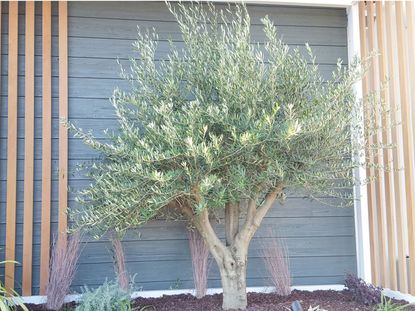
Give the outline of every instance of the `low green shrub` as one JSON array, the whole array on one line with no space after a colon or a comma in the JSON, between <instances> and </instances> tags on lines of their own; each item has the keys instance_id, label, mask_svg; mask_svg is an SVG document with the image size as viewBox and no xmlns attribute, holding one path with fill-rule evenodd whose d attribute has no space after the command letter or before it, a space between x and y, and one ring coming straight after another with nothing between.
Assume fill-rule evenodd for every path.
<instances>
[{"instance_id":1,"label":"low green shrub","mask_svg":"<svg viewBox=\"0 0 415 311\"><path fill-rule=\"evenodd\" d=\"M408 307L412 305L412 304L401 305L395 304L392 301L392 299L389 299L383 295L382 294L380 305L379 303L375 309L375 311L400 311L404 310Z\"/></svg>"},{"instance_id":2,"label":"low green shrub","mask_svg":"<svg viewBox=\"0 0 415 311\"><path fill-rule=\"evenodd\" d=\"M80 303L74 311L94 311L98 310L103 311L128 311L132 310L130 296L128 292L120 288L119 284L115 282L110 282L106 281L105 283L93 291L86 287L85 288Z\"/></svg>"}]
</instances>

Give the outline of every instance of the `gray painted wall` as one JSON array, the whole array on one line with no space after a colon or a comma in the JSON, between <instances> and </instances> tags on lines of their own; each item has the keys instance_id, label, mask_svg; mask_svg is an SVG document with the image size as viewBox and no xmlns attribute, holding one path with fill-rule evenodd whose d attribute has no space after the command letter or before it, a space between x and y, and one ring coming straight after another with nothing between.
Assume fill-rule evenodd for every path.
<instances>
[{"instance_id":1,"label":"gray painted wall","mask_svg":"<svg viewBox=\"0 0 415 311\"><path fill-rule=\"evenodd\" d=\"M177 26L163 3L127 2L69 2L69 109L70 119L83 129L93 129L97 136L103 137L102 129L117 126L112 108L108 100L115 86L125 88L129 86L119 78L117 56L124 64L134 53L131 45L136 35L136 27L155 27L160 35L159 51L157 55L161 60L166 55L168 38L172 38L178 45L182 45ZM288 247L294 284L325 284L342 283L344 272L354 272L356 268L355 243L353 209L332 208L291 195L284 207L276 203L253 240L250 251L248 270L248 286L269 285L260 255L261 245L269 239L270 232L274 231L284 238ZM177 222L154 221L138 232L130 232L124 242L129 273L136 274L136 284L144 289L167 289L171 287L192 288L191 264L184 224ZM274 20L284 41L293 46L309 43L314 50L323 75L328 78L339 57L347 61L346 12L342 9L332 9L268 6L249 6L251 12L253 40L260 43L263 38L259 19L267 14ZM41 178L41 35L36 37L36 78L35 165L34 253L33 280L34 294L38 292L39 272L39 253ZM95 286L114 276L109 242L92 240L85 244L80 260L78 272L73 285L75 290L84 285ZM4 7L2 31L2 79L0 117L0 249L4 249L5 223L7 120L7 7ZM17 260L22 262L24 118L24 20L21 14L19 43L20 57L18 171L18 201L16 241ZM56 230L57 212L57 154L58 144L57 27L54 27L53 48L53 117L53 162L52 227ZM87 148L77 139L69 138L70 170L74 170L76 163L93 159L98 155ZM72 191L81 188L88 183L84 176L74 172L68 177ZM209 286L217 288L220 284L216 266L212 263L209 276ZM16 267L16 287L20 288L21 276L21 266ZM41 33L41 18L39 13L36 20L36 33ZM74 197L71 192L69 199L72 206ZM217 229L222 234L224 229L218 224ZM0 259L4 258L4 250L0 250ZM22 5L19 12L25 12ZM55 17L58 10L54 7ZM52 21L57 24L56 16ZM0 276L4 271L0 267Z\"/></svg>"}]
</instances>

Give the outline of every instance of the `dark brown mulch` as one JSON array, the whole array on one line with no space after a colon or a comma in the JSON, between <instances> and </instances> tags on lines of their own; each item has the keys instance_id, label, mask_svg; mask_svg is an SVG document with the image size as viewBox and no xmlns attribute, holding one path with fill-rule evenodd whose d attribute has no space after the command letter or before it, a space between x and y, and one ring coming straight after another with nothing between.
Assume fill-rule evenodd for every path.
<instances>
[{"instance_id":1,"label":"dark brown mulch","mask_svg":"<svg viewBox=\"0 0 415 311\"><path fill-rule=\"evenodd\" d=\"M291 295L282 297L274 294L248 293L248 306L247 310L252 311L285 311L290 310L291 303L296 300L300 301L304 309L307 310L309 306L319 306L329 311L354 311L358 310L367 311L372 311L374 307L365 307L353 301L347 292L329 291L316 291L312 292L302 291L294 291ZM221 311L222 295L220 294L206 296L201 299L197 299L190 295L164 296L160 298L139 298L135 300L135 305L143 306L148 305L154 306L156 311L169 311L173 310L188 311Z\"/></svg>"},{"instance_id":2,"label":"dark brown mulch","mask_svg":"<svg viewBox=\"0 0 415 311\"><path fill-rule=\"evenodd\" d=\"M328 311L374 311L374 306L367 307L352 300L351 295L345 291L315 291L311 292L294 290L291 295L282 297L274 294L248 293L248 311L285 311L290 310L291 303L296 300L300 301L305 311L307 311L309 306L319 306ZM201 299L196 299L193 295L182 295L164 296L160 298L138 298L134 300L134 310L139 310L138 307L149 306L153 306L155 311L221 311L222 294L208 295ZM34 305L28 305L30 311L45 311L44 306ZM71 310L76 306L72 303L65 306L65 310ZM407 311L415 311L415 307L411 307L404 310ZM152 309L145 310L152 311Z\"/></svg>"}]
</instances>

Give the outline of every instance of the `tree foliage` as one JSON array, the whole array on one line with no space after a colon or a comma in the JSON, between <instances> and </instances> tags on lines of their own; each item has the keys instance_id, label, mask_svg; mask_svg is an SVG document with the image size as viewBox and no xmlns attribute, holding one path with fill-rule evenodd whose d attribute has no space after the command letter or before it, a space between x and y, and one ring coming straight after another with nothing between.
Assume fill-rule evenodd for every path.
<instances>
[{"instance_id":1,"label":"tree foliage","mask_svg":"<svg viewBox=\"0 0 415 311\"><path fill-rule=\"evenodd\" d=\"M244 5L236 5L220 12L211 5L189 4L168 7L177 19L184 45L180 48L170 41L169 53L164 60L157 60L158 37L154 31L139 31L134 47L138 55L130 61L131 67L122 69L122 76L129 81L131 88L127 91L116 89L111 101L119 123L119 129L106 132L109 140L104 142L72 125L77 137L81 137L87 145L101 153L103 157L88 168L92 184L81 191L78 200L84 207L75 214L78 225L92 229L99 233L111 230L121 231L142 225L155 217L167 206L187 204L195 215L205 210L212 211L224 208L226 204L254 198L258 203L277 186L294 189L312 197L334 197L343 199L341 204L349 205L351 197L350 188L354 183L353 169L363 164L355 159L363 153L366 142L362 127L361 107L353 95L353 85L361 76L365 68L358 60L347 67L339 63L330 81L323 79L310 47L292 49L282 42L272 21L265 16L263 20L263 42L257 43L252 40L249 15ZM362 139L351 142L353 134Z\"/></svg>"}]
</instances>

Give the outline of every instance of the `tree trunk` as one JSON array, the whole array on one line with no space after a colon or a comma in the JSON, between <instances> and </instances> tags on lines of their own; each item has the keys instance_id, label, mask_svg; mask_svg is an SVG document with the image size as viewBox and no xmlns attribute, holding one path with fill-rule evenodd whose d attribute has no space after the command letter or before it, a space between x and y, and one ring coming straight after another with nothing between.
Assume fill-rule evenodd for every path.
<instances>
[{"instance_id":1,"label":"tree trunk","mask_svg":"<svg viewBox=\"0 0 415 311\"><path fill-rule=\"evenodd\" d=\"M225 310L239 309L244 310L247 306L246 279L246 259L243 261L239 260L237 264L229 265L220 269L221 280L223 289L223 301L222 308Z\"/></svg>"},{"instance_id":2,"label":"tree trunk","mask_svg":"<svg viewBox=\"0 0 415 311\"><path fill-rule=\"evenodd\" d=\"M251 240L257 229L277 196L282 195L284 186L281 182L275 189L267 194L261 204L257 206L257 198L253 198L249 199L246 218L241 230L239 230L239 216L240 202L236 203L228 203L225 208L226 222L226 244L221 241L210 224L208 208L204 209L197 214L193 210L192 205L186 202L179 202L183 212L195 226L207 244L212 255L219 267L223 289L223 304L222 306L224 310L239 309L244 310L247 306L246 283L246 269L248 248ZM199 198L197 188L194 197L197 202Z\"/></svg>"}]
</instances>

